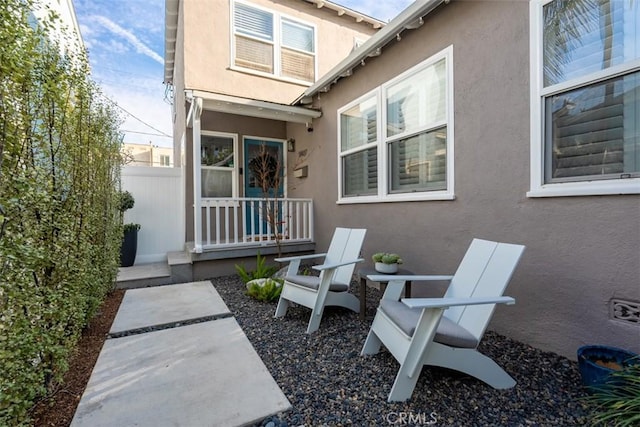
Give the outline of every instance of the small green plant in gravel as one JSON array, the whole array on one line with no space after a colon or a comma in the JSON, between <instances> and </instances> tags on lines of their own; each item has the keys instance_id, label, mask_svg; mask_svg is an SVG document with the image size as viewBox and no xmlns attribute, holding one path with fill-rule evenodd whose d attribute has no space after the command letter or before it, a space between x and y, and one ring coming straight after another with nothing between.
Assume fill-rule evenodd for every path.
<instances>
[{"instance_id":1,"label":"small green plant in gravel","mask_svg":"<svg viewBox=\"0 0 640 427\"><path fill-rule=\"evenodd\" d=\"M265 280L262 284L255 282L250 284L246 293L249 296L259 301L268 302L273 302L279 299L284 281L283 279L275 278L277 279L270 278Z\"/></svg>"},{"instance_id":2,"label":"small green plant in gravel","mask_svg":"<svg viewBox=\"0 0 640 427\"><path fill-rule=\"evenodd\" d=\"M235 267L236 270L241 279L245 284L252 280L256 279L267 278L271 278L278 270L278 268L274 266L270 266L266 265L266 257L261 256L259 252L258 252L256 260L256 269L252 271L248 271L244 266L244 264L240 265L236 264Z\"/></svg>"},{"instance_id":3,"label":"small green plant in gravel","mask_svg":"<svg viewBox=\"0 0 640 427\"><path fill-rule=\"evenodd\" d=\"M594 410L594 415L592 419L594 425L607 425L623 427L640 425L640 363L636 363L626 367L619 371L612 372L607 382L603 385L592 388L592 394L588 396L585 400L593 406Z\"/></svg>"}]
</instances>

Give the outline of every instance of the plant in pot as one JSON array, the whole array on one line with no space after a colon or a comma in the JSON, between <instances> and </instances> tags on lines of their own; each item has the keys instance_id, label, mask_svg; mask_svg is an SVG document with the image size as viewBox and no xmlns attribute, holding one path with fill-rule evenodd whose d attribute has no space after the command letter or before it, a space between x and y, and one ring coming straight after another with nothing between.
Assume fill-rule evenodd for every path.
<instances>
[{"instance_id":1,"label":"plant in pot","mask_svg":"<svg viewBox=\"0 0 640 427\"><path fill-rule=\"evenodd\" d=\"M600 345L586 345L579 348L577 352L578 362L583 385L591 392L608 382L612 374L623 370L631 366L640 364L640 359L639 355L627 350L615 347Z\"/></svg>"},{"instance_id":2,"label":"plant in pot","mask_svg":"<svg viewBox=\"0 0 640 427\"><path fill-rule=\"evenodd\" d=\"M140 228L140 224L132 223L123 224L123 239L120 256L120 265L123 267L128 267L134 265L137 249L137 235ZM135 201L132 195L129 191L124 191L120 193L120 208L121 222L124 222L124 212L134 207Z\"/></svg>"},{"instance_id":3,"label":"plant in pot","mask_svg":"<svg viewBox=\"0 0 640 427\"><path fill-rule=\"evenodd\" d=\"M381 273L388 274L395 274L398 270L398 265L402 264L403 260L401 259L400 255L392 253L381 252L373 254L372 258L375 264L375 270Z\"/></svg>"}]
</instances>

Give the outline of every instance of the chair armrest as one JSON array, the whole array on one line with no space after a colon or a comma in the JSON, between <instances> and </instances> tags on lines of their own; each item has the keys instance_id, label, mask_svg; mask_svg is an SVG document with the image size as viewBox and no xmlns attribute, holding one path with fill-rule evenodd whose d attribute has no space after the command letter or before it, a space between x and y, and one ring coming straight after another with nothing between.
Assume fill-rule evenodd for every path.
<instances>
[{"instance_id":1,"label":"chair armrest","mask_svg":"<svg viewBox=\"0 0 640 427\"><path fill-rule=\"evenodd\" d=\"M365 260L362 258L361 258L353 260L340 262L340 263L329 264L325 264L314 266L311 267L315 270L316 270L320 271L332 269L343 266L361 262Z\"/></svg>"},{"instance_id":2,"label":"chair armrest","mask_svg":"<svg viewBox=\"0 0 640 427\"><path fill-rule=\"evenodd\" d=\"M379 275L368 275L367 278L374 282L406 281L446 281L451 280L454 276L446 275L398 275L383 274Z\"/></svg>"},{"instance_id":3,"label":"chair armrest","mask_svg":"<svg viewBox=\"0 0 640 427\"><path fill-rule=\"evenodd\" d=\"M446 308L454 306L479 305L503 303L510 305L515 304L515 299L507 296L501 297L490 297L468 298L403 298L401 301L410 308Z\"/></svg>"},{"instance_id":4,"label":"chair armrest","mask_svg":"<svg viewBox=\"0 0 640 427\"><path fill-rule=\"evenodd\" d=\"M318 254L313 254L297 256L275 258L274 261L279 262L291 262L289 261L297 260L312 259L326 256L326 253L316 253Z\"/></svg>"}]
</instances>

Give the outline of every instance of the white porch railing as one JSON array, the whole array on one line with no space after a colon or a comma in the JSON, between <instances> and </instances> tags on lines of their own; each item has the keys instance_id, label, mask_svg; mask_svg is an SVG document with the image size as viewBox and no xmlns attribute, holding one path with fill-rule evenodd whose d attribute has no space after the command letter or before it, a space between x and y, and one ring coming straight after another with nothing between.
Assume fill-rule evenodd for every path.
<instances>
[{"instance_id":1,"label":"white porch railing","mask_svg":"<svg viewBox=\"0 0 640 427\"><path fill-rule=\"evenodd\" d=\"M202 224L202 237L201 246L203 250L211 249L241 247L276 245L276 232L282 243L313 241L313 204L311 199L297 199L283 198L276 201L272 199L268 201L261 198L202 198L201 202ZM277 230L273 230L271 222L267 220L268 214L277 216Z\"/></svg>"}]
</instances>

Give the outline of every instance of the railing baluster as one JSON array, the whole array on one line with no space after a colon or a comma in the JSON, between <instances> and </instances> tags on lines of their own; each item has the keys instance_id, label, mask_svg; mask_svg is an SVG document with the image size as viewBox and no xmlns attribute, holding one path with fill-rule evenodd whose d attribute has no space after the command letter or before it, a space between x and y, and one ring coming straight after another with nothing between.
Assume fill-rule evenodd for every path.
<instances>
[{"instance_id":1,"label":"railing baluster","mask_svg":"<svg viewBox=\"0 0 640 427\"><path fill-rule=\"evenodd\" d=\"M240 208L240 204L236 202L232 201L231 201L233 208L234 215L233 213L234 225L233 231L234 239L234 243L237 244L238 242L239 231L238 226L238 218L239 214L238 209Z\"/></svg>"},{"instance_id":2,"label":"railing baluster","mask_svg":"<svg viewBox=\"0 0 640 427\"><path fill-rule=\"evenodd\" d=\"M204 216L201 228L206 235L202 239L206 248L243 246L273 244L276 238L283 242L313 240L313 201L308 199L277 199L267 200L260 198L210 198L201 200L201 207ZM276 225L270 222L269 215L273 215L278 220Z\"/></svg>"},{"instance_id":3,"label":"railing baluster","mask_svg":"<svg viewBox=\"0 0 640 427\"><path fill-rule=\"evenodd\" d=\"M211 233L210 212L210 201L209 203L208 201L204 203L205 207L206 227L206 237L207 245L211 245Z\"/></svg>"},{"instance_id":4,"label":"railing baluster","mask_svg":"<svg viewBox=\"0 0 640 427\"><path fill-rule=\"evenodd\" d=\"M219 201L216 201L215 210L216 233L215 237L216 245L220 245L220 205Z\"/></svg>"}]
</instances>

